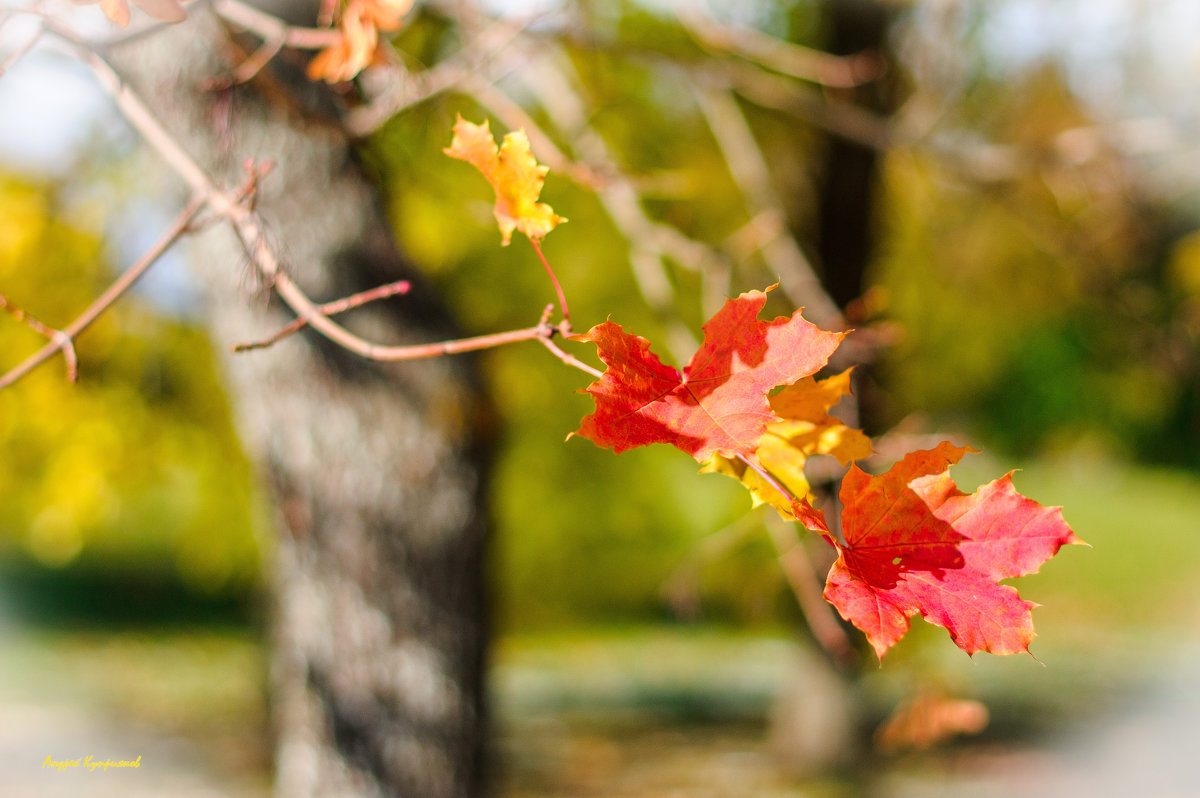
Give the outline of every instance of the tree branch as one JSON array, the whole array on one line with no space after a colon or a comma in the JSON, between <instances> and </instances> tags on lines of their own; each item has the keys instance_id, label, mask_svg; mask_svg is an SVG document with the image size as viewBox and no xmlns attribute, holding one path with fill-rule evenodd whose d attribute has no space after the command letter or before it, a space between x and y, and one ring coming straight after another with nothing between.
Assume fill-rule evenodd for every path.
<instances>
[{"instance_id":1,"label":"tree branch","mask_svg":"<svg viewBox=\"0 0 1200 798\"><path fill-rule=\"evenodd\" d=\"M676 15L682 25L700 45L710 52L733 55L772 71L797 79L833 88L850 88L878 79L886 70L886 64L878 55L869 52L846 56L838 56L777 38L751 28L729 25L715 20L696 0L677 0L674 4Z\"/></svg>"},{"instance_id":2,"label":"tree branch","mask_svg":"<svg viewBox=\"0 0 1200 798\"><path fill-rule=\"evenodd\" d=\"M123 273L82 313L72 323L52 337L52 342L0 377L0 390L12 385L39 365L53 357L58 351L63 351L68 363L68 373L73 382L76 362L72 341L86 329L135 284L138 279L183 235L189 230L194 219L206 203L202 197L196 197L188 204L158 241L133 265Z\"/></svg>"},{"instance_id":3,"label":"tree branch","mask_svg":"<svg viewBox=\"0 0 1200 798\"><path fill-rule=\"evenodd\" d=\"M842 329L846 326L841 312L825 290L811 264L781 219L781 203L771 182L769 167L749 125L735 99L728 90L707 86L696 86L696 98L752 217L768 215L777 220L768 238L761 242L761 252L768 265L779 277L783 287L794 304L805 307L810 320L825 329Z\"/></svg>"},{"instance_id":4,"label":"tree branch","mask_svg":"<svg viewBox=\"0 0 1200 798\"><path fill-rule=\"evenodd\" d=\"M4 295L0 293L0 308L6 311L17 320L51 341L56 349L63 351L67 372L67 377L70 382L76 382L78 378L78 358L73 344L70 338L62 331L49 327L30 314L12 304Z\"/></svg>"},{"instance_id":5,"label":"tree branch","mask_svg":"<svg viewBox=\"0 0 1200 798\"><path fill-rule=\"evenodd\" d=\"M327 316L332 316L380 299L409 292L412 284L404 279L351 295L342 299L320 305L319 309ZM233 346L233 352L241 352L270 347L282 339L295 333L307 326L307 319L297 318L266 339Z\"/></svg>"},{"instance_id":6,"label":"tree branch","mask_svg":"<svg viewBox=\"0 0 1200 798\"><path fill-rule=\"evenodd\" d=\"M254 33L266 43L276 43L277 48L285 46L300 49L319 49L330 46L340 40L342 33L335 28L312 28L290 25L279 18L238 0L214 0L213 7L214 12L223 19L235 26Z\"/></svg>"}]
</instances>

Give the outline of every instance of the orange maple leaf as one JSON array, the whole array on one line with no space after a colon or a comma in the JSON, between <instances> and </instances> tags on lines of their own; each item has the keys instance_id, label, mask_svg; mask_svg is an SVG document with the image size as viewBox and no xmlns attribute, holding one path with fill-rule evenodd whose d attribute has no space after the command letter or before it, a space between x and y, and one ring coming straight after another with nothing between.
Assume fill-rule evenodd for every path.
<instances>
[{"instance_id":1,"label":"orange maple leaf","mask_svg":"<svg viewBox=\"0 0 1200 798\"><path fill-rule=\"evenodd\" d=\"M335 42L318 53L307 66L307 76L313 80L323 79L330 84L351 80L366 66L381 60L379 31L396 31L401 27L403 16L412 8L412 0L350 0L341 9L337 19L340 35Z\"/></svg>"},{"instance_id":2,"label":"orange maple leaf","mask_svg":"<svg viewBox=\"0 0 1200 798\"><path fill-rule=\"evenodd\" d=\"M460 114L456 121L451 146L443 150L449 157L465 161L478 169L492 186L496 196L494 214L503 238L502 244L506 246L510 243L512 232L517 229L531 239L539 240L566 219L555 214L550 206L537 201L549 167L539 165L531 152L528 138L522 129L506 134L501 145L497 147L487 120L480 126L464 120Z\"/></svg>"}]
</instances>

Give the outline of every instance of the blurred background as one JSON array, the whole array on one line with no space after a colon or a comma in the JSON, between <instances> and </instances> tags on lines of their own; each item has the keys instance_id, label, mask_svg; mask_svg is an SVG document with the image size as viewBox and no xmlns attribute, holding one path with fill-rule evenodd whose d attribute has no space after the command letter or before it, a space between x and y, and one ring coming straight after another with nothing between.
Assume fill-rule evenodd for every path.
<instances>
[{"instance_id":1,"label":"blurred background","mask_svg":"<svg viewBox=\"0 0 1200 798\"><path fill-rule=\"evenodd\" d=\"M852 629L853 661L839 665L809 628L835 624L829 610L803 612L772 542L782 534L737 486L665 446L614 455L567 435L590 409L584 378L530 343L487 352L482 361L504 425L493 498L495 794L502 796L1033 795L1200 795L1200 781L1185 768L1200 698L1190 666L1200 640L1200 141L1200 7L1185 0L657 2L579 2L485 9L521 17L527 34L488 65L504 96L443 94L406 110L366 144L363 159L383 187L402 247L431 277L471 334L529 326L553 293L524 241L501 250L483 181L443 155L456 113L504 131L526 123L536 156L552 168L542 197L570 221L545 240L580 330L609 317L653 341L664 358L686 363L702 323L726 296L782 281L767 311L848 320L858 400L846 408L877 441L879 463L945 438L980 449L953 472L965 492L1012 469L1021 492L1055 506L1091 548L1070 547L1017 587L1038 604L1035 658L965 657L940 630L919 622L879 667ZM154 784L175 794L267 795L269 779L261 593L271 544L270 511L234 434L216 355L196 319L197 293L177 256L78 341L82 381L71 387L53 362L0 395L0 780L25 768L31 796L47 777L28 768L71 738L86 747L122 734L175 767ZM53 327L66 325L172 218L134 171L136 140L66 59L31 52L0 80L0 292ZM437 6L419 6L394 43L409 65L437 64L460 34ZM0 369L10 368L43 343L27 326L0 317ZM814 539L802 547L818 590L833 553ZM838 309L803 288L811 268Z\"/></svg>"}]
</instances>

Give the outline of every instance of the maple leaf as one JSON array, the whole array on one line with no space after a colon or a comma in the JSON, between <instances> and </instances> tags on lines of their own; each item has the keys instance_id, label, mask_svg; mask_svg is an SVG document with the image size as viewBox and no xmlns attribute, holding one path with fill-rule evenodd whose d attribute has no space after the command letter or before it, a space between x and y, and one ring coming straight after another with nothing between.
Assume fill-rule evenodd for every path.
<instances>
[{"instance_id":1,"label":"maple leaf","mask_svg":"<svg viewBox=\"0 0 1200 798\"><path fill-rule=\"evenodd\" d=\"M1004 655L1026 651L1035 635L1030 610L1037 605L1021 598L1015 589L997 581L1034 572L1063 545L1080 542L1062 518L1060 507L1044 507L1017 492L1008 474L968 495L960 492L946 470L970 450L944 442L934 449L910 453L883 476L869 476L853 465L841 485L843 544L833 541L840 555L828 574L825 596L845 618L865 633L879 658L908 631L910 617L918 612L928 621L946 628L957 645L971 655L980 650Z\"/></svg>"},{"instance_id":2,"label":"maple leaf","mask_svg":"<svg viewBox=\"0 0 1200 798\"><path fill-rule=\"evenodd\" d=\"M487 120L480 126L465 120L459 115L456 120L451 146L442 150L450 157L465 161L478 169L492 186L496 196L494 214L503 238L502 243L505 247L510 243L512 232L517 229L531 239L539 240L566 219L555 214L551 207L538 201L548 167L539 165L531 152L528 139L523 130L506 133L501 145L497 147Z\"/></svg>"},{"instance_id":3,"label":"maple leaf","mask_svg":"<svg viewBox=\"0 0 1200 798\"><path fill-rule=\"evenodd\" d=\"M187 12L178 0L133 0L134 4L150 16L160 21L170 23L178 23L187 18ZM99 2L102 11L113 22L122 26L127 26L130 20L130 9L127 0L73 0L78 5L88 5Z\"/></svg>"},{"instance_id":4,"label":"maple leaf","mask_svg":"<svg viewBox=\"0 0 1200 798\"><path fill-rule=\"evenodd\" d=\"M744 462L717 454L706 462L702 471L727 474L742 482L750 490L755 506L766 503L774 507L786 520L800 520L812 529L817 513L807 502L811 489L803 470L808 457L815 454L833 455L844 465L872 454L870 440L861 431L847 426L828 412L842 397L849 395L851 369L823 380L807 377L783 389L769 398L771 409L782 420L768 425L756 451L758 462L801 503L800 508L759 473ZM816 531L828 532L823 519L817 522Z\"/></svg>"},{"instance_id":5,"label":"maple leaf","mask_svg":"<svg viewBox=\"0 0 1200 798\"><path fill-rule=\"evenodd\" d=\"M753 459L766 427L781 420L772 410L768 395L773 388L802 379L824 366L844 334L823 331L802 318L799 312L767 322L756 319L768 297L765 292L751 291L729 300L703 327L704 341L683 372L661 363L646 339L627 333L610 320L573 339L596 343L599 356L608 367L601 378L584 389L595 399L596 411L583 419L576 433L618 453L644 444L668 442L702 462L715 455Z\"/></svg>"},{"instance_id":6,"label":"maple leaf","mask_svg":"<svg viewBox=\"0 0 1200 798\"><path fill-rule=\"evenodd\" d=\"M331 84L351 80L374 59L378 42L378 29L365 18L361 4L353 4L345 9L339 22L339 37L335 42L322 50L308 63L306 73L311 80L322 79Z\"/></svg>"},{"instance_id":7,"label":"maple leaf","mask_svg":"<svg viewBox=\"0 0 1200 798\"><path fill-rule=\"evenodd\" d=\"M365 67L382 60L380 49L379 31L396 31L401 27L403 16L412 8L412 0L350 0L341 9L337 20L340 35L335 42L322 50L309 62L306 72L311 80L323 79L330 84L351 80Z\"/></svg>"}]
</instances>

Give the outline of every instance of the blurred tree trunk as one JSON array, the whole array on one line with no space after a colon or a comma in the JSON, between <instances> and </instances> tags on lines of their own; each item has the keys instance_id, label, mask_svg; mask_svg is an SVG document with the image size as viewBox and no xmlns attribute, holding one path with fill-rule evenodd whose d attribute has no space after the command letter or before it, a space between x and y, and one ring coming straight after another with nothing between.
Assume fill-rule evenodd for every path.
<instances>
[{"instance_id":1,"label":"blurred tree trunk","mask_svg":"<svg viewBox=\"0 0 1200 798\"><path fill-rule=\"evenodd\" d=\"M817 252L826 288L833 300L844 310L865 293L868 268L873 254L873 213L879 181L880 153L875 149L839 136L831 135L825 152L819 196ZM888 62L888 36L896 8L878 0L831 0L826 5L828 20L827 51L838 56L867 52L877 53ZM842 95L837 99L886 117L895 111L894 91L888 76L851 89L827 90ZM858 398L859 422L870 435L880 432L869 364L855 371L855 393Z\"/></svg>"},{"instance_id":2,"label":"blurred tree trunk","mask_svg":"<svg viewBox=\"0 0 1200 798\"><path fill-rule=\"evenodd\" d=\"M228 357L227 370L244 441L273 485L279 533L273 551L271 693L276 750L276 791L287 798L377 796L460 798L479 794L483 717L482 686L486 631L483 570L488 407L464 358L447 358L395 366L366 362L307 332L262 351ZM240 55L204 5L192 4L191 19L118 49L117 62L131 83L205 169L230 188L243 182L242 162L248 157L275 161L258 202L270 242L284 258L288 273L318 301L327 301L405 276L418 283L412 294L353 311L346 323L374 339L392 343L436 340L457 334L442 309L398 255L377 198L355 161L348 141L331 122L329 93L299 77L303 64L278 64L250 85L211 91L205 81L226 75ZM220 348L263 337L291 319L250 274L247 256L225 225L199 237L195 261L208 293L207 318Z\"/></svg>"}]
</instances>

